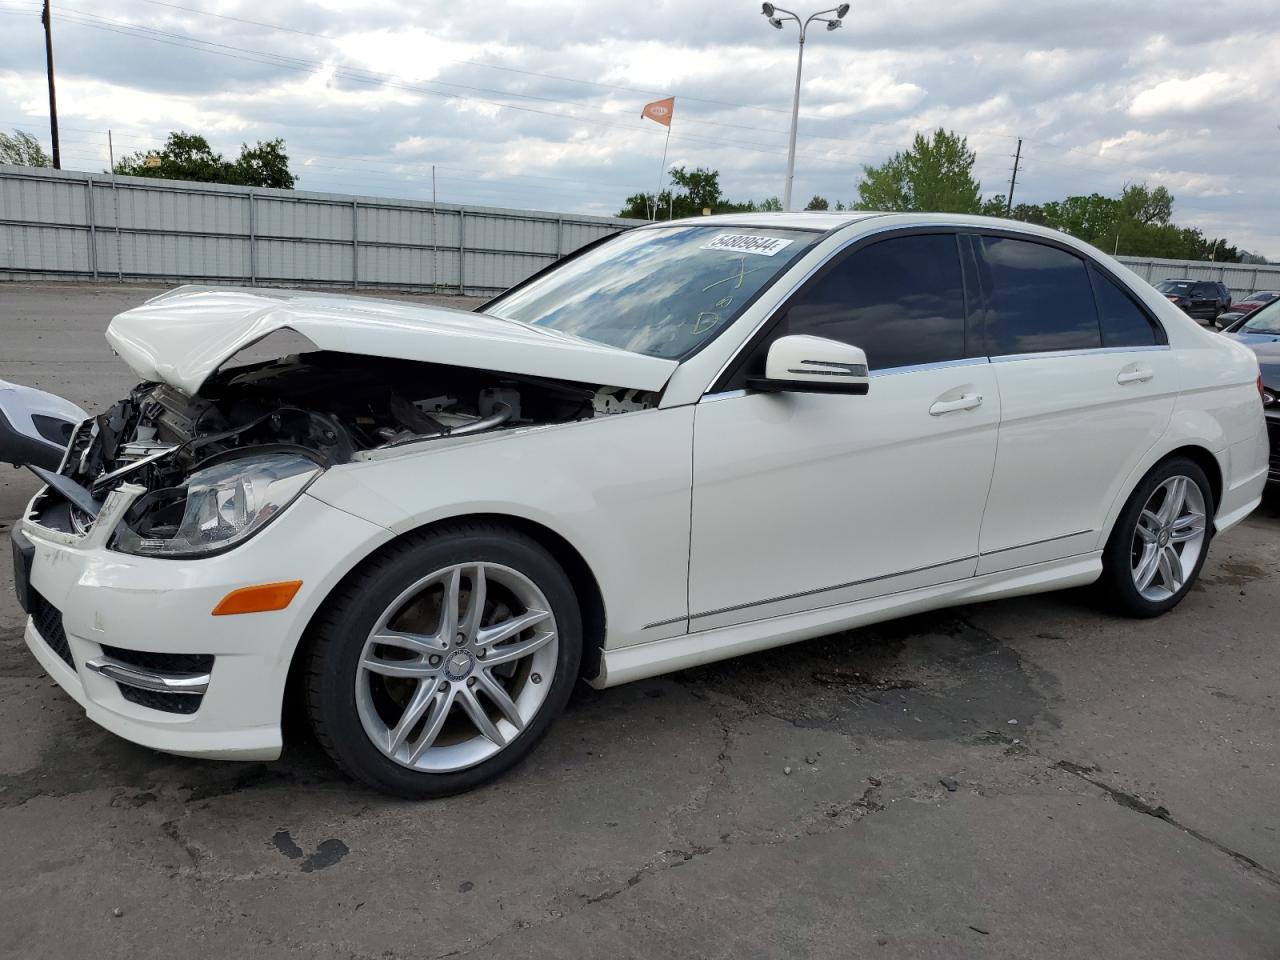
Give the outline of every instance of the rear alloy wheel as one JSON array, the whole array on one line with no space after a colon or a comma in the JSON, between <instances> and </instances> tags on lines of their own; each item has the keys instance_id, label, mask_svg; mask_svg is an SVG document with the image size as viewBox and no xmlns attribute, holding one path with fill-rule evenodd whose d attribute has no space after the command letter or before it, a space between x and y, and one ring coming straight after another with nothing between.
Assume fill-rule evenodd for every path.
<instances>
[{"instance_id":1,"label":"rear alloy wheel","mask_svg":"<svg viewBox=\"0 0 1280 960\"><path fill-rule=\"evenodd\" d=\"M1194 481L1183 475L1176 475L1159 484L1138 516L1131 544L1131 575L1135 588L1142 597L1154 603L1160 603L1177 595L1197 571L1207 537L1207 519L1203 495Z\"/></svg>"},{"instance_id":2,"label":"rear alloy wheel","mask_svg":"<svg viewBox=\"0 0 1280 960\"><path fill-rule=\"evenodd\" d=\"M1192 461L1178 457L1158 465L1136 489L1120 515L1104 553L1103 586L1120 612L1139 617L1155 616L1175 606L1192 586L1205 560L1211 536L1213 501L1211 490L1203 471Z\"/></svg>"},{"instance_id":3,"label":"rear alloy wheel","mask_svg":"<svg viewBox=\"0 0 1280 960\"><path fill-rule=\"evenodd\" d=\"M554 559L538 543L505 528L467 524L402 543L372 561L338 591L314 628L308 655L307 699L312 725L322 746L345 771L384 791L411 798L435 797L467 790L501 774L528 753L566 703L577 674L581 651L581 618L571 583Z\"/></svg>"}]
</instances>

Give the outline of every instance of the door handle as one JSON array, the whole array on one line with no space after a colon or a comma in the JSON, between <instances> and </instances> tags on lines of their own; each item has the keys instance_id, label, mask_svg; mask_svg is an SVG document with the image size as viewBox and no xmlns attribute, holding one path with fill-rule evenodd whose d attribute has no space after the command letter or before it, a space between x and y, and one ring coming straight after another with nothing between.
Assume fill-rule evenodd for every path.
<instances>
[{"instance_id":1,"label":"door handle","mask_svg":"<svg viewBox=\"0 0 1280 960\"><path fill-rule=\"evenodd\" d=\"M940 416L952 412L973 409L982 404L984 398L979 394L965 394L956 399L935 401L929 408L929 414L933 416Z\"/></svg>"},{"instance_id":2,"label":"door handle","mask_svg":"<svg viewBox=\"0 0 1280 960\"><path fill-rule=\"evenodd\" d=\"M1140 367L1136 368L1123 370L1118 374L1116 379L1118 384L1126 384L1136 382L1145 382L1149 381L1153 378L1154 372L1149 368Z\"/></svg>"}]
</instances>

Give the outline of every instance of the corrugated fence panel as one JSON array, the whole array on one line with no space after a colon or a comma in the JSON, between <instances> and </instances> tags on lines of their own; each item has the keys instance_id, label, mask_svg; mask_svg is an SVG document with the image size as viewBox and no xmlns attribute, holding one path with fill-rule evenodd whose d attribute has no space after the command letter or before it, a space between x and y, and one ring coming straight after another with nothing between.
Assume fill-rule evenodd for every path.
<instances>
[{"instance_id":1,"label":"corrugated fence panel","mask_svg":"<svg viewBox=\"0 0 1280 960\"><path fill-rule=\"evenodd\" d=\"M113 231L98 232L99 248L99 273L108 275L121 272L127 277L171 277L198 280L224 280L240 282L245 276L248 268L248 243L244 239L230 236L184 236L156 233L123 233L119 239L122 262L117 264L106 247L115 239Z\"/></svg>"},{"instance_id":2,"label":"corrugated fence panel","mask_svg":"<svg viewBox=\"0 0 1280 960\"><path fill-rule=\"evenodd\" d=\"M72 230L51 226L0 224L0 269L27 272L42 272L52 270L75 275L89 273L92 269L87 230L81 229Z\"/></svg>"},{"instance_id":3,"label":"corrugated fence panel","mask_svg":"<svg viewBox=\"0 0 1280 960\"><path fill-rule=\"evenodd\" d=\"M0 165L0 277L156 279L160 280L424 288L482 294L498 292L584 244L635 225L641 221L404 200L180 182Z\"/></svg>"},{"instance_id":4,"label":"corrugated fence panel","mask_svg":"<svg viewBox=\"0 0 1280 960\"><path fill-rule=\"evenodd\" d=\"M417 287L428 287L436 283L433 252L429 249L386 246L363 246L359 246L360 269L360 282L372 284L390 284L401 282L401 278L407 278L410 285Z\"/></svg>"},{"instance_id":5,"label":"corrugated fence panel","mask_svg":"<svg viewBox=\"0 0 1280 960\"><path fill-rule=\"evenodd\" d=\"M554 255L535 255L511 253L480 252L467 250L466 259L465 289L469 292L479 290L502 290L511 286L555 260Z\"/></svg>"},{"instance_id":6,"label":"corrugated fence panel","mask_svg":"<svg viewBox=\"0 0 1280 960\"><path fill-rule=\"evenodd\" d=\"M352 283L354 276L352 263L353 249L349 243L329 243L258 238L256 245L257 279L295 282Z\"/></svg>"},{"instance_id":7,"label":"corrugated fence panel","mask_svg":"<svg viewBox=\"0 0 1280 960\"><path fill-rule=\"evenodd\" d=\"M260 236L311 240L328 239L351 241L353 233L353 208L350 201L339 203L284 199L259 195L255 197L256 233Z\"/></svg>"},{"instance_id":8,"label":"corrugated fence panel","mask_svg":"<svg viewBox=\"0 0 1280 960\"><path fill-rule=\"evenodd\" d=\"M0 220L17 221L36 224L66 224L87 225L86 189L83 180L50 181L44 180L25 183L21 180L2 180L0 184Z\"/></svg>"}]
</instances>

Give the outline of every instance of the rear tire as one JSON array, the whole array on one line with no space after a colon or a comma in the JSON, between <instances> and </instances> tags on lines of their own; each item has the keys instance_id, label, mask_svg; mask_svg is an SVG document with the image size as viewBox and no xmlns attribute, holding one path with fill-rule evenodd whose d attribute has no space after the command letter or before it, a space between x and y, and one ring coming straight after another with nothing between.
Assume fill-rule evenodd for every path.
<instances>
[{"instance_id":1,"label":"rear tire","mask_svg":"<svg viewBox=\"0 0 1280 960\"><path fill-rule=\"evenodd\" d=\"M1193 460L1179 455L1157 464L1136 487L1119 515L1103 553L1104 572L1098 583L1104 598L1115 612L1135 618L1153 618L1171 609L1183 599L1197 579L1209 550L1215 508L1212 489L1204 472Z\"/></svg>"},{"instance_id":2,"label":"rear tire","mask_svg":"<svg viewBox=\"0 0 1280 960\"><path fill-rule=\"evenodd\" d=\"M440 797L469 790L506 772L530 752L566 704L577 677L582 645L581 615L571 581L550 554L532 538L495 524L461 523L400 541L359 568L331 597L312 628L304 667L306 710L318 742L342 770L381 791L410 799Z\"/></svg>"}]
</instances>

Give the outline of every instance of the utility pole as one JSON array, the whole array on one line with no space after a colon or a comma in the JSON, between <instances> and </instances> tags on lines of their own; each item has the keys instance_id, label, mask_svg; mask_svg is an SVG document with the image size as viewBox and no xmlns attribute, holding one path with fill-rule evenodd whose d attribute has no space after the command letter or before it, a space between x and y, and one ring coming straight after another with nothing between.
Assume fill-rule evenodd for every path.
<instances>
[{"instance_id":1,"label":"utility pole","mask_svg":"<svg viewBox=\"0 0 1280 960\"><path fill-rule=\"evenodd\" d=\"M1009 191L1006 204L1006 217L1011 216L1012 203L1020 159L1020 154L1022 142L1022 138L1018 138L1017 144Z\"/></svg>"},{"instance_id":2,"label":"utility pole","mask_svg":"<svg viewBox=\"0 0 1280 960\"><path fill-rule=\"evenodd\" d=\"M44 0L42 16L42 22L44 27L46 52L52 153L52 161L54 169L60 169L60 150L57 115L55 81L51 27L51 19L50 0Z\"/></svg>"}]
</instances>

